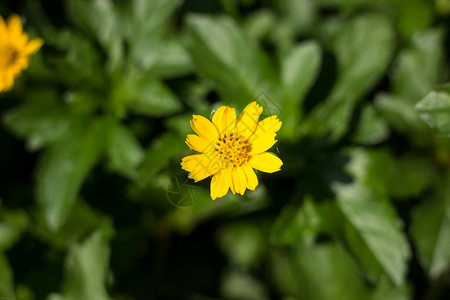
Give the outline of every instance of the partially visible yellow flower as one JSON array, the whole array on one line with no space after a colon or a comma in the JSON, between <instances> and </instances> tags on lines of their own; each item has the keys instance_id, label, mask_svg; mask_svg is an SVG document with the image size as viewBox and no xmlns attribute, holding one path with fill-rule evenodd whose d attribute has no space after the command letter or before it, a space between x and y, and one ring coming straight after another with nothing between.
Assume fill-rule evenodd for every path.
<instances>
[{"instance_id":1,"label":"partially visible yellow flower","mask_svg":"<svg viewBox=\"0 0 450 300\"><path fill-rule=\"evenodd\" d=\"M191 172L189 176L197 182L212 175L210 196L213 200L226 195L229 189L234 193L243 195L246 189L254 190L258 184L258 179L253 169L269 173L279 171L283 163L277 156L267 152L277 141L275 137L282 124L275 115L258 122L263 108L255 102L251 102L244 110L237 119L235 109L227 106L220 107L214 114L211 121L200 115L195 115L190 123L192 128L197 134L188 134L186 144L192 149L201 153L184 157L181 163L182 169Z\"/></svg>"},{"instance_id":2,"label":"partially visible yellow flower","mask_svg":"<svg viewBox=\"0 0 450 300\"><path fill-rule=\"evenodd\" d=\"M14 84L14 80L21 72L21 71L27 68L29 64L29 56L39 50L39 49L43 44L43 40L38 38L34 39L30 41L28 36L23 30L20 18L18 15L11 15L6 22L0 15L0 92L10 90Z\"/></svg>"}]
</instances>

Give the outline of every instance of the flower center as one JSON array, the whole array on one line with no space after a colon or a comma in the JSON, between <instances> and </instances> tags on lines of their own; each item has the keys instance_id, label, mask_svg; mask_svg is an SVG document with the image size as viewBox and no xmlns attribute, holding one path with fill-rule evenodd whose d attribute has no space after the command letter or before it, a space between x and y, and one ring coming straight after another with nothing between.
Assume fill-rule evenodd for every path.
<instances>
[{"instance_id":1,"label":"flower center","mask_svg":"<svg viewBox=\"0 0 450 300\"><path fill-rule=\"evenodd\" d=\"M3 68L8 67L14 64L18 58L19 54L17 50L10 46L0 46L0 68Z\"/></svg>"},{"instance_id":2,"label":"flower center","mask_svg":"<svg viewBox=\"0 0 450 300\"><path fill-rule=\"evenodd\" d=\"M240 166L247 162L248 158L248 154L250 151L251 147L247 139L244 138L240 135L233 135L233 133L228 134L230 135L224 134L223 137L219 137L218 141L215 145L215 149L224 168Z\"/></svg>"}]
</instances>

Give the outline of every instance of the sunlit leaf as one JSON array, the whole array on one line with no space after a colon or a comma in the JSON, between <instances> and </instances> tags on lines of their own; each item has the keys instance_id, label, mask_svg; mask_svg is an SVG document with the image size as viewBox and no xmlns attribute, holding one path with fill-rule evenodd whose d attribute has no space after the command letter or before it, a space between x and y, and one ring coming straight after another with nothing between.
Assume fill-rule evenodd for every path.
<instances>
[{"instance_id":1,"label":"sunlit leaf","mask_svg":"<svg viewBox=\"0 0 450 300\"><path fill-rule=\"evenodd\" d=\"M441 90L435 91L430 92L427 96L417 103L415 107L420 116L430 127L435 128L438 132L450 135L450 85Z\"/></svg>"},{"instance_id":2,"label":"sunlit leaf","mask_svg":"<svg viewBox=\"0 0 450 300\"><path fill-rule=\"evenodd\" d=\"M212 78L216 82L224 100L230 103L238 104L238 107L242 108L261 93L264 92L271 98L279 100L279 92L275 87L277 75L268 57L258 49L254 42L249 39L242 31L233 20L227 17L215 17L196 15L190 15L187 19L187 28L189 40L189 49L200 73ZM216 38L220 35L220 39Z\"/></svg>"}]
</instances>

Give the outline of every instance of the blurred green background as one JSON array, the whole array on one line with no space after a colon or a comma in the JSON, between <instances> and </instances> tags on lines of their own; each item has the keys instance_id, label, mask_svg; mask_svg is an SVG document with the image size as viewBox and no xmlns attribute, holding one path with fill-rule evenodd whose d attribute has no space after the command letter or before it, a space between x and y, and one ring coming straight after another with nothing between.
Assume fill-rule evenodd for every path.
<instances>
[{"instance_id":1,"label":"blurred green background","mask_svg":"<svg viewBox=\"0 0 450 300\"><path fill-rule=\"evenodd\" d=\"M385 300L421 299L426 300L450 299L450 121L449 50L450 0L135 0L1 0L0 15L19 13L30 36L44 38L45 45L32 59L32 63L9 92L0 96L0 299L35 300L142 300L147 299L228 300L317 300L360 299ZM258 174L260 186L242 196L230 194L213 202L209 196L209 178L195 185L180 168L181 158L192 153L184 143L192 113L208 116L221 105L230 105L241 111L252 99L264 106L263 116L277 114L283 122L274 151L285 162L280 173Z\"/></svg>"}]
</instances>

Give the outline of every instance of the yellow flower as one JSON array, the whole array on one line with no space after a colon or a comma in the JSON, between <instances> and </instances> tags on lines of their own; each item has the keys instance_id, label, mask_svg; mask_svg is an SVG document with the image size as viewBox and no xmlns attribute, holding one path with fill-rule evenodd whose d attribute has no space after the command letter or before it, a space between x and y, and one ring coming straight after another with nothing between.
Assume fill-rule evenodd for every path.
<instances>
[{"instance_id":1,"label":"yellow flower","mask_svg":"<svg viewBox=\"0 0 450 300\"><path fill-rule=\"evenodd\" d=\"M269 173L278 172L283 164L278 157L266 151L276 143L276 133L280 128L282 123L275 115L258 122L263 108L255 102L251 102L244 110L237 119L235 109L227 106L220 107L214 114L211 121L200 115L194 115L190 123L192 128L197 134L188 134L186 144L192 149L201 153L184 157L181 163L182 169L191 172L189 176L197 182L212 175L210 196L213 200L226 195L230 187L233 194L238 193L243 195L246 189L254 190L258 184L258 179L253 169Z\"/></svg>"},{"instance_id":2,"label":"yellow flower","mask_svg":"<svg viewBox=\"0 0 450 300\"><path fill-rule=\"evenodd\" d=\"M28 36L23 30L20 18L16 15L11 15L5 24L4 20L0 15L0 92L10 90L14 84L14 80L21 72L21 71L27 68L29 64L29 56L39 50L39 49L43 44L43 40L38 38L30 41Z\"/></svg>"}]
</instances>

